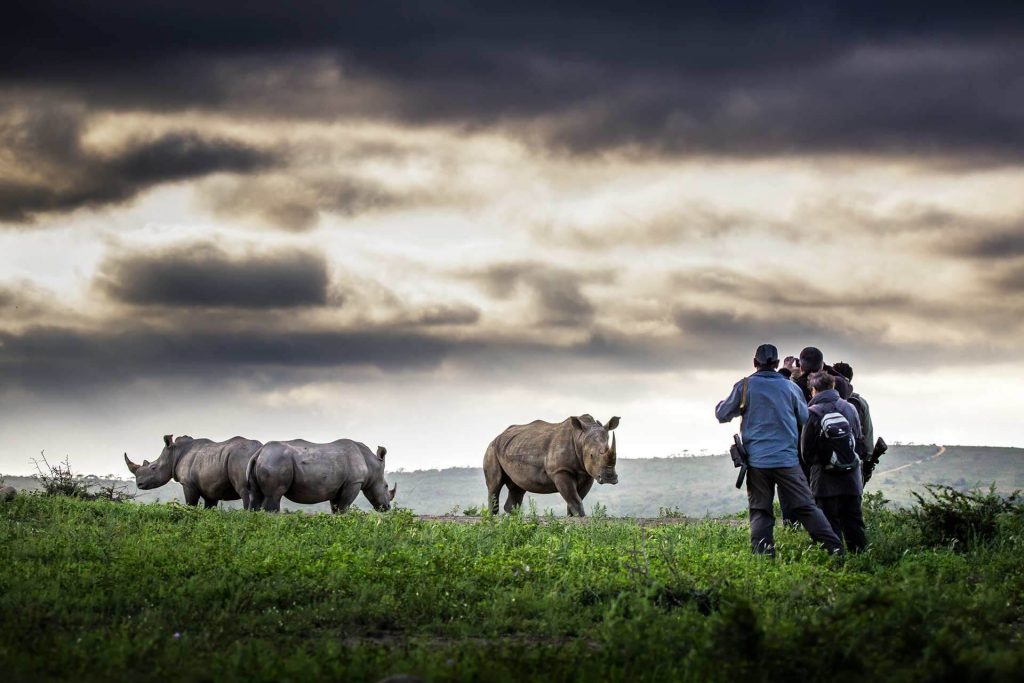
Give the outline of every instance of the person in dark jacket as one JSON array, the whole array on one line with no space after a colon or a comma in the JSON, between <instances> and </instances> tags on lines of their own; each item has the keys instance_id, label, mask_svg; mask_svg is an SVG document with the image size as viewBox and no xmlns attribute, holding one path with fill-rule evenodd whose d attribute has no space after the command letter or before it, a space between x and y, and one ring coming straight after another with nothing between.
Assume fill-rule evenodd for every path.
<instances>
[{"instance_id":1,"label":"person in dark jacket","mask_svg":"<svg viewBox=\"0 0 1024 683\"><path fill-rule=\"evenodd\" d=\"M850 396L846 397L847 401L854 405L860 418L864 445L864 453L870 454L874 448L875 440L874 427L869 404L855 389L852 383L853 375L853 367L846 362L836 362L832 368L850 382L851 390ZM874 465L866 462L863 472L865 485L870 478Z\"/></svg>"},{"instance_id":2,"label":"person in dark jacket","mask_svg":"<svg viewBox=\"0 0 1024 683\"><path fill-rule=\"evenodd\" d=\"M818 348L808 346L800 352L798 359L791 356L786 357L783 369L789 370L789 375L803 393L806 401L811 401L811 390L807 383L809 375L823 370L836 378L836 388L842 399L848 399L852 391L852 386L832 367L824 363L823 353ZM784 523L793 524L797 522L785 497L780 494L780 506ZM807 462L801 458L801 464L805 475L809 480L810 474Z\"/></svg>"},{"instance_id":3,"label":"person in dark jacket","mask_svg":"<svg viewBox=\"0 0 1024 683\"><path fill-rule=\"evenodd\" d=\"M774 555L773 529L775 522L773 507L775 488L779 488L780 499L785 495L794 516L805 528L812 538L832 553L842 554L842 543L822 511L817 507L799 463L797 448L800 427L807 419L807 407L799 390L792 382L776 371L779 361L776 346L763 344L755 351L754 362L755 372L734 385L728 397L717 405L715 413L719 422L724 423L742 415L741 436L749 457L749 467L746 475L752 551L758 554Z\"/></svg>"},{"instance_id":4,"label":"person in dark jacket","mask_svg":"<svg viewBox=\"0 0 1024 683\"><path fill-rule=\"evenodd\" d=\"M801 439L801 451L802 457L810 472L810 486L818 506L824 513L837 536L844 540L848 551L859 552L865 548L866 540L861 504L863 485L860 466L845 472L830 471L824 467L833 454L832 445L822 432L822 418L829 413L841 413L849 423L857 454L862 460L865 456L860 421L856 408L841 398L835 387L835 378L826 372L820 371L809 375L808 382L812 392L812 397L808 407L809 417L803 428Z\"/></svg>"},{"instance_id":5,"label":"person in dark jacket","mask_svg":"<svg viewBox=\"0 0 1024 683\"><path fill-rule=\"evenodd\" d=\"M825 364L823 354L817 347L806 347L801 352L799 358L799 371L792 374L793 380L801 389L808 403L811 398L811 390L807 383L809 375L823 370L835 378L836 384L835 388L842 399L847 399L853 391L849 382L832 367Z\"/></svg>"}]
</instances>

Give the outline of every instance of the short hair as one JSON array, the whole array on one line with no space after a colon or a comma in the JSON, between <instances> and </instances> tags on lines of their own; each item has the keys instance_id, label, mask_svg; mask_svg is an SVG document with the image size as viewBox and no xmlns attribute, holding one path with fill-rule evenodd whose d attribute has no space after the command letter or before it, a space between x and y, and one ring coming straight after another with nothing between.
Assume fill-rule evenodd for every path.
<instances>
[{"instance_id":1,"label":"short hair","mask_svg":"<svg viewBox=\"0 0 1024 683\"><path fill-rule=\"evenodd\" d=\"M823 371L818 371L809 375L808 379L808 383L811 388L819 392L835 388L835 378L827 372Z\"/></svg>"},{"instance_id":2,"label":"short hair","mask_svg":"<svg viewBox=\"0 0 1024 683\"><path fill-rule=\"evenodd\" d=\"M848 363L844 362L838 362L832 365L833 369L848 380L852 382L853 376L853 369Z\"/></svg>"},{"instance_id":3,"label":"short hair","mask_svg":"<svg viewBox=\"0 0 1024 683\"><path fill-rule=\"evenodd\" d=\"M801 368L806 372L815 372L821 370L824 364L824 360L822 352L817 347L806 347L799 354Z\"/></svg>"}]
</instances>

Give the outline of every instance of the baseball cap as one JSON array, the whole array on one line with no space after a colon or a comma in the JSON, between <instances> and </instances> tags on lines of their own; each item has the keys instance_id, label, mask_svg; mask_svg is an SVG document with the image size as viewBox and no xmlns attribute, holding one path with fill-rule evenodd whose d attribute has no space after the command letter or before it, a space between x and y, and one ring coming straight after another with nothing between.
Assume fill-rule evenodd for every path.
<instances>
[{"instance_id":1,"label":"baseball cap","mask_svg":"<svg viewBox=\"0 0 1024 683\"><path fill-rule=\"evenodd\" d=\"M761 344L756 350L754 358L758 363L763 364L774 362L779 360L778 351L774 345L765 343L767 344Z\"/></svg>"}]
</instances>

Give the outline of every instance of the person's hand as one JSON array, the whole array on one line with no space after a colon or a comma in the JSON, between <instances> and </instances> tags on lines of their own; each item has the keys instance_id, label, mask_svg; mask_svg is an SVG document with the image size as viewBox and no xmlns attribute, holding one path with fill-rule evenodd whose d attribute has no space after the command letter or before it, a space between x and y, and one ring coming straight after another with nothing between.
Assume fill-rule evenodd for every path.
<instances>
[{"instance_id":1,"label":"person's hand","mask_svg":"<svg viewBox=\"0 0 1024 683\"><path fill-rule=\"evenodd\" d=\"M798 366L797 364L798 358L793 356L787 356L782 363L784 367L792 372L796 370Z\"/></svg>"}]
</instances>

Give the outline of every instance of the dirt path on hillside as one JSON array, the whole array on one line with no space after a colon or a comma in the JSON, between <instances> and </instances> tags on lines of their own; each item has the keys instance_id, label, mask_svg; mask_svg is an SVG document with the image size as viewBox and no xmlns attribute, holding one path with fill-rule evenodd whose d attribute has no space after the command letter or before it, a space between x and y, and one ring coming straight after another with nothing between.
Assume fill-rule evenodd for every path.
<instances>
[{"instance_id":1,"label":"dirt path on hillside","mask_svg":"<svg viewBox=\"0 0 1024 683\"><path fill-rule=\"evenodd\" d=\"M946 451L946 447L941 445L934 454L900 466L888 470L876 472L872 475L875 477L900 471L913 466L918 465L927 461L933 460L943 455Z\"/></svg>"}]
</instances>

